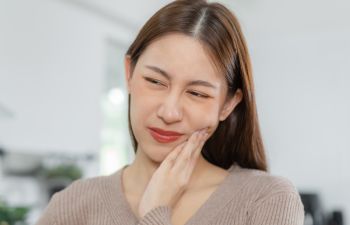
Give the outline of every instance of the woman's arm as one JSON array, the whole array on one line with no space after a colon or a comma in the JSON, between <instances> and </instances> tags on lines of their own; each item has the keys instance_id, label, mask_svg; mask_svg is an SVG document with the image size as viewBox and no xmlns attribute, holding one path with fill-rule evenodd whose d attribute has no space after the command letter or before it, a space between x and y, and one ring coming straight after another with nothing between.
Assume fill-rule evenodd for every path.
<instances>
[{"instance_id":1,"label":"woman's arm","mask_svg":"<svg viewBox=\"0 0 350 225\"><path fill-rule=\"evenodd\" d=\"M250 216L248 224L251 225L265 224L272 225L304 225L304 208L300 198L299 194L295 192L281 192L260 200L250 211Z\"/></svg>"},{"instance_id":2,"label":"woman's arm","mask_svg":"<svg viewBox=\"0 0 350 225\"><path fill-rule=\"evenodd\" d=\"M58 195L57 193L53 195L49 203L45 209L42 215L39 219L36 225L49 225L47 224L54 225L58 225L57 221L56 220L56 213L58 209L57 203L58 203L57 195Z\"/></svg>"},{"instance_id":3,"label":"woman's arm","mask_svg":"<svg viewBox=\"0 0 350 225\"><path fill-rule=\"evenodd\" d=\"M145 216L141 218L137 224L138 225L172 225L171 220L171 208L168 206L160 206L158 207L157 207L148 212Z\"/></svg>"}]
</instances>

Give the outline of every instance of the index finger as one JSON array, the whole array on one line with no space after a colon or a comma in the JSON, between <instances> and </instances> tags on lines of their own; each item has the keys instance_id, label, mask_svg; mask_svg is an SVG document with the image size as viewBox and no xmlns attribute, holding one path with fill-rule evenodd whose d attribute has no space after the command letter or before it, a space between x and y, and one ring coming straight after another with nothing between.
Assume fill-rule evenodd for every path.
<instances>
[{"instance_id":1,"label":"index finger","mask_svg":"<svg viewBox=\"0 0 350 225\"><path fill-rule=\"evenodd\" d=\"M175 147L175 149L168 154L161 164L162 167L171 168L179 154L187 142L188 141L185 141Z\"/></svg>"}]
</instances>

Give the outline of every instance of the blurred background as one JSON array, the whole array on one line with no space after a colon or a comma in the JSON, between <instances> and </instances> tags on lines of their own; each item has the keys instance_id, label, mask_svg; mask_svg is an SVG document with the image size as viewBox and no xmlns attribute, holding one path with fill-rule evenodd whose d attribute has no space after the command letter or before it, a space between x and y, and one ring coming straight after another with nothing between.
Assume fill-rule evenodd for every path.
<instances>
[{"instance_id":1,"label":"blurred background","mask_svg":"<svg viewBox=\"0 0 350 225\"><path fill-rule=\"evenodd\" d=\"M132 162L134 156L127 127L127 98L124 80L123 58L127 49L146 20L161 7L170 2L165 0L142 1L100 0L0 0L0 224L34 224L54 192L62 189L76 179L110 174L123 166ZM272 174L284 176L290 179L300 191L306 212L305 225L331 225L350 224L350 87L350 3L346 0L323 1L319 0L241 0L229 1L220 1L234 11L240 21L247 40L253 63L257 103L261 127Z\"/></svg>"}]
</instances>

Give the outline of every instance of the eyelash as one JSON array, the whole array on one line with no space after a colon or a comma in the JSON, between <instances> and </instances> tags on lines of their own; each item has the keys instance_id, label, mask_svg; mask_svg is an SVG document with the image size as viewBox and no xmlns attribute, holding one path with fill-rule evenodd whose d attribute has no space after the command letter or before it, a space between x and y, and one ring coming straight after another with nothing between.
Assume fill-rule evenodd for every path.
<instances>
[{"instance_id":1,"label":"eyelash","mask_svg":"<svg viewBox=\"0 0 350 225\"><path fill-rule=\"evenodd\" d=\"M165 86L159 81L154 79L148 78L145 77L145 80L155 85L159 85L158 84ZM191 93L193 96L203 98L209 98L209 96L205 95L202 94L197 92L191 91L188 92Z\"/></svg>"}]
</instances>

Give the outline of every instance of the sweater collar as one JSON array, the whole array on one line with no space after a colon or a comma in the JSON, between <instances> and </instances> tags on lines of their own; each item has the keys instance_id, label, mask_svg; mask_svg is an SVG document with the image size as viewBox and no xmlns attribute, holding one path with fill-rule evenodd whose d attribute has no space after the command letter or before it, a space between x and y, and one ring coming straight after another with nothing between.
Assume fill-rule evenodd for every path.
<instances>
[{"instance_id":1,"label":"sweater collar","mask_svg":"<svg viewBox=\"0 0 350 225\"><path fill-rule=\"evenodd\" d=\"M244 186L243 183L245 183L244 176L236 176L242 168L238 164L234 164L227 170L229 174L209 197L184 225L190 225L199 224L203 225L210 224L211 219L212 219L223 210L226 205L235 198L240 189ZM138 221L138 217L133 212L127 200L123 190L121 176L124 169L130 165L126 165L111 175L102 183L103 187L101 189L101 199L106 205L108 211L116 224L136 224Z\"/></svg>"}]
</instances>

